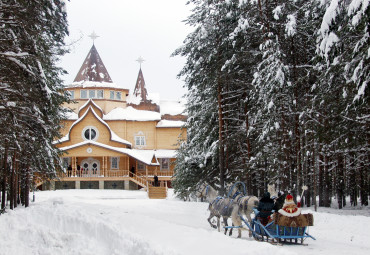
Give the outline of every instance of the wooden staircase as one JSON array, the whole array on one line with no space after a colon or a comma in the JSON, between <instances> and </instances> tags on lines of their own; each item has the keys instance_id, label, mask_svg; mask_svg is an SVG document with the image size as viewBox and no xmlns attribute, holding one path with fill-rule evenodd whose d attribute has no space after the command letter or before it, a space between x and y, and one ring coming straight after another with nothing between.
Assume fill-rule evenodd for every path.
<instances>
[{"instance_id":1,"label":"wooden staircase","mask_svg":"<svg viewBox=\"0 0 370 255\"><path fill-rule=\"evenodd\" d=\"M149 185L148 188L148 197L151 199L166 199L167 197L167 187L156 187Z\"/></svg>"}]
</instances>

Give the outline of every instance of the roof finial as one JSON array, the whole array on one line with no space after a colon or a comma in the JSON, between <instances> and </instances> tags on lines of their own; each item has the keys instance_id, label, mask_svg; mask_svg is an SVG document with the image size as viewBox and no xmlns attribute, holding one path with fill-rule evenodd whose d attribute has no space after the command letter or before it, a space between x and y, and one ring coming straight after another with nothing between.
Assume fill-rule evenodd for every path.
<instances>
[{"instance_id":1,"label":"roof finial","mask_svg":"<svg viewBox=\"0 0 370 255\"><path fill-rule=\"evenodd\" d=\"M141 64L145 61L141 56L136 60L140 65L140 70L141 68Z\"/></svg>"},{"instance_id":2,"label":"roof finial","mask_svg":"<svg viewBox=\"0 0 370 255\"><path fill-rule=\"evenodd\" d=\"M90 37L93 41L93 46L94 44L94 40L95 40L99 37L101 36L98 36L95 32L94 30L88 37Z\"/></svg>"}]
</instances>

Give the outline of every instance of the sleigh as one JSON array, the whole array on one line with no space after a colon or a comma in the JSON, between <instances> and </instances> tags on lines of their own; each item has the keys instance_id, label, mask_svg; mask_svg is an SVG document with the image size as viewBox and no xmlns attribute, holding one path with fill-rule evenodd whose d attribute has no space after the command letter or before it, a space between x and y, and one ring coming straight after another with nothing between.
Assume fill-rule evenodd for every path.
<instances>
[{"instance_id":1,"label":"sleigh","mask_svg":"<svg viewBox=\"0 0 370 255\"><path fill-rule=\"evenodd\" d=\"M273 220L265 225L263 225L259 219L255 217L250 224L247 220L246 220L239 214L242 220L249 229L256 240L261 241L266 241L275 244L293 243L298 244L298 240L301 245L304 245L304 241L308 238L316 239L308 233L308 227L313 225L313 218L311 214L301 214L303 221L307 221L302 224L295 222L295 219L293 218L287 221L286 219L279 219L278 214L275 214L274 220ZM255 215L258 215L258 210L254 209ZM280 223L285 225L279 225Z\"/></svg>"}]
</instances>

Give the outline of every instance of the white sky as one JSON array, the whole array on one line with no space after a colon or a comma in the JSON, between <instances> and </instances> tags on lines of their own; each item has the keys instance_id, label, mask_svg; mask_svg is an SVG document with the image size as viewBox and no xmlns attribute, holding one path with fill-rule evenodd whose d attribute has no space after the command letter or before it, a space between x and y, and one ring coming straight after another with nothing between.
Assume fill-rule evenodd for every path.
<instances>
[{"instance_id":1,"label":"white sky","mask_svg":"<svg viewBox=\"0 0 370 255\"><path fill-rule=\"evenodd\" d=\"M176 77L185 63L185 59L181 57L170 57L173 51L182 45L186 35L190 33L192 29L183 22L190 13L190 7L186 5L186 0L72 0L67 3L67 7L70 35L66 42L71 45L71 52L62 58L61 65L69 74L63 78L67 84L72 83L92 45L92 40L88 37L93 31L100 36L94 43L114 83L132 91L135 85L139 69L139 63L135 61L141 55L146 61L141 65L148 92L160 93L161 99L180 99L186 90L183 86L184 82Z\"/></svg>"}]
</instances>

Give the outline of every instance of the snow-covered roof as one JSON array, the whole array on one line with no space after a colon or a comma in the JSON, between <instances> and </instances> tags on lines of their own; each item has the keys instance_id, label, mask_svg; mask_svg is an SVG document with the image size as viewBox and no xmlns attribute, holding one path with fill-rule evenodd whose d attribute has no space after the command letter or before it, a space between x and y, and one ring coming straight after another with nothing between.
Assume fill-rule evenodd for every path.
<instances>
[{"instance_id":1,"label":"snow-covered roof","mask_svg":"<svg viewBox=\"0 0 370 255\"><path fill-rule=\"evenodd\" d=\"M162 120L158 122L156 127L162 128L175 127L182 127L185 123L184 121L180 121L166 120Z\"/></svg>"},{"instance_id":2,"label":"snow-covered roof","mask_svg":"<svg viewBox=\"0 0 370 255\"><path fill-rule=\"evenodd\" d=\"M160 164L157 162L152 164L152 160L155 155L153 150L138 150L134 149L122 148L111 146L101 143L94 141L89 140L87 141L83 141L83 142L64 147L60 148L61 151L67 151L71 149L87 145L93 145L108 149L114 151L122 153L132 157L148 165L152 165L156 166Z\"/></svg>"},{"instance_id":3,"label":"snow-covered roof","mask_svg":"<svg viewBox=\"0 0 370 255\"><path fill-rule=\"evenodd\" d=\"M127 102L128 104L132 104L139 105L142 101L142 99L141 94L135 95L133 93L129 93L131 94L127 97ZM149 101L150 99L152 103L155 104L159 105L160 103L160 97L159 93L147 93L147 98Z\"/></svg>"},{"instance_id":4,"label":"snow-covered roof","mask_svg":"<svg viewBox=\"0 0 370 255\"><path fill-rule=\"evenodd\" d=\"M172 150L158 149L160 150L155 150L154 152L156 157L159 158L176 158L177 155L176 150Z\"/></svg>"},{"instance_id":5,"label":"snow-covered roof","mask_svg":"<svg viewBox=\"0 0 370 255\"><path fill-rule=\"evenodd\" d=\"M123 120L142 121L154 121L162 119L160 113L152 111L138 110L130 106L126 108L124 108L118 107L109 112L108 114L103 116L104 121L105 120Z\"/></svg>"},{"instance_id":6,"label":"snow-covered roof","mask_svg":"<svg viewBox=\"0 0 370 255\"><path fill-rule=\"evenodd\" d=\"M54 142L54 144L59 143L61 143L69 140L69 134L73 127L81 121L82 121L89 111L91 110L91 111L97 119L109 129L111 137L111 140L117 142L122 143L131 146L133 145L129 142L121 138L116 134L112 131L108 124L102 119L101 119L91 106L89 106L88 110L78 119L72 124L69 131L67 135L58 140Z\"/></svg>"},{"instance_id":7,"label":"snow-covered roof","mask_svg":"<svg viewBox=\"0 0 370 255\"><path fill-rule=\"evenodd\" d=\"M66 112L65 115L66 119L69 120L76 120L78 119L78 115L74 112L72 111L70 112Z\"/></svg>"},{"instance_id":8,"label":"snow-covered roof","mask_svg":"<svg viewBox=\"0 0 370 255\"><path fill-rule=\"evenodd\" d=\"M173 115L184 114L185 108L185 101L183 100L161 100L160 103L160 111L161 115L170 114L168 115Z\"/></svg>"},{"instance_id":9,"label":"snow-covered roof","mask_svg":"<svg viewBox=\"0 0 370 255\"><path fill-rule=\"evenodd\" d=\"M98 87L105 88L124 89L124 88L120 86L115 83L111 82L106 82L88 81L80 81L78 82L74 82L71 84L65 86L68 88L80 87L83 88L93 88Z\"/></svg>"}]
</instances>

